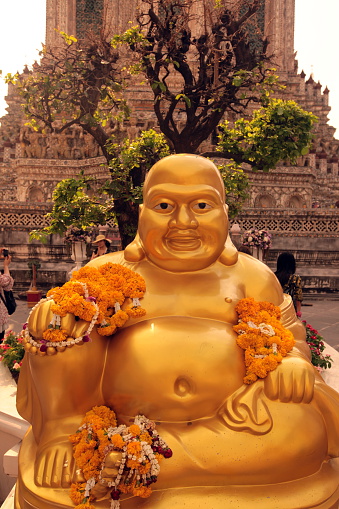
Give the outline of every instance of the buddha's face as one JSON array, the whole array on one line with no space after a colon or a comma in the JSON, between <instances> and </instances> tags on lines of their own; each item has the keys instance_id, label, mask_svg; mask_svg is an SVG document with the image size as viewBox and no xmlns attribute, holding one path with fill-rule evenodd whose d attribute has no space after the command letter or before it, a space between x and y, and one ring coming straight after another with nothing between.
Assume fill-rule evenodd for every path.
<instances>
[{"instance_id":1,"label":"buddha's face","mask_svg":"<svg viewBox=\"0 0 339 509\"><path fill-rule=\"evenodd\" d=\"M156 265L169 271L182 272L199 270L207 267L217 260L224 248L228 230L227 207L224 202L224 186L218 170L212 162L202 157L186 154L166 157L157 163L151 170L145 183L144 190L144 203L141 207L139 222L139 233L142 245L147 257Z\"/></svg>"}]
</instances>

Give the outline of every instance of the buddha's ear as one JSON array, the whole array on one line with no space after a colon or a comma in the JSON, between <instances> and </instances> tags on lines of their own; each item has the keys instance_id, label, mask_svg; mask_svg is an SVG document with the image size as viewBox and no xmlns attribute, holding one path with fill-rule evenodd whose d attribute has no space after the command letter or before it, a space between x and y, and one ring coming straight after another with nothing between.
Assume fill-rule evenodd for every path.
<instances>
[{"instance_id":1,"label":"buddha's ear","mask_svg":"<svg viewBox=\"0 0 339 509\"><path fill-rule=\"evenodd\" d=\"M220 262L225 265L228 266L234 265L238 260L238 251L234 245L231 240L230 235L228 235L226 240L224 249L219 258L219 262Z\"/></svg>"},{"instance_id":2,"label":"buddha's ear","mask_svg":"<svg viewBox=\"0 0 339 509\"><path fill-rule=\"evenodd\" d=\"M124 253L124 257L126 261L133 262L139 262L143 259L145 258L145 253L141 244L139 235L137 232L135 239L125 248Z\"/></svg>"}]
</instances>

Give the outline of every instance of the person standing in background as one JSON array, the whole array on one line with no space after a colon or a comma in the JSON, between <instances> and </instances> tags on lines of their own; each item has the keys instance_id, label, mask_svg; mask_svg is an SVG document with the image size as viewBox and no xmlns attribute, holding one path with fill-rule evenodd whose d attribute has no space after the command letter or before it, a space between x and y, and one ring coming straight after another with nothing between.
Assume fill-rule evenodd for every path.
<instances>
[{"instance_id":1,"label":"person standing in background","mask_svg":"<svg viewBox=\"0 0 339 509\"><path fill-rule=\"evenodd\" d=\"M8 291L13 289L14 281L10 274L9 267L11 261L11 257L8 252L5 248L0 248L0 257L3 258L3 272L0 276L0 291L4 299L4 295L3 291L5 290ZM8 317L9 317L7 309L2 299L0 299L0 342L2 342L8 323Z\"/></svg>"},{"instance_id":2,"label":"person standing in background","mask_svg":"<svg viewBox=\"0 0 339 509\"><path fill-rule=\"evenodd\" d=\"M301 313L301 303L303 299L303 295L302 288L301 279L299 275L295 274L296 268L296 263L295 258L293 254L288 252L284 252L279 255L277 262L277 268L275 274L279 281L282 287L284 293L290 295L292 299L295 309L297 313Z\"/></svg>"},{"instance_id":3,"label":"person standing in background","mask_svg":"<svg viewBox=\"0 0 339 509\"><path fill-rule=\"evenodd\" d=\"M95 246L95 248L92 254L91 260L108 253L110 252L110 247L111 241L107 239L104 235L99 235L95 238L97 239L91 243Z\"/></svg>"}]
</instances>

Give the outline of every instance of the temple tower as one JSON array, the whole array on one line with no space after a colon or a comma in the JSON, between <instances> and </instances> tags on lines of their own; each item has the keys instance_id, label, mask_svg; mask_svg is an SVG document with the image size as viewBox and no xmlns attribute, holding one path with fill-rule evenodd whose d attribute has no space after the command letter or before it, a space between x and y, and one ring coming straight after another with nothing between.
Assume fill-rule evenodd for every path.
<instances>
[{"instance_id":1,"label":"temple tower","mask_svg":"<svg viewBox=\"0 0 339 509\"><path fill-rule=\"evenodd\" d=\"M46 0L46 45L55 47L58 43L59 38L55 28L81 39L85 36L89 29L95 31L103 24L105 31L107 35L119 32L127 28L129 21L134 21L138 0L133 0L126 2L119 0ZM295 0L262 0L262 6L258 14L259 22L270 42L269 53L273 55L274 65L282 71L288 71L293 70L294 62L294 22ZM240 0L226 0L231 4L238 4Z\"/></svg>"},{"instance_id":2,"label":"temple tower","mask_svg":"<svg viewBox=\"0 0 339 509\"><path fill-rule=\"evenodd\" d=\"M273 64L281 71L294 71L294 33L295 11L295 0L265 0L265 33L268 38L270 43L269 48L269 54L273 54Z\"/></svg>"},{"instance_id":3,"label":"temple tower","mask_svg":"<svg viewBox=\"0 0 339 509\"><path fill-rule=\"evenodd\" d=\"M137 0L132 0L128 2L124 2L120 0L46 0L46 46L53 47L57 46L60 39L55 29L63 31L70 35L74 35L79 39L85 38L89 31L97 32L100 28L104 27L105 35L109 36L124 31L128 26L128 21L134 20Z\"/></svg>"}]
</instances>

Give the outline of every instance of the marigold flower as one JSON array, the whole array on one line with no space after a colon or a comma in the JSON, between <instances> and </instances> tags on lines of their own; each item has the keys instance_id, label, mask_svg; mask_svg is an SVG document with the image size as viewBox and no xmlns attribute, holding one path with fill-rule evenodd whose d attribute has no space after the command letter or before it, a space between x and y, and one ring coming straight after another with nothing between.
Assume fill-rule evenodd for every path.
<instances>
[{"instance_id":1,"label":"marigold flower","mask_svg":"<svg viewBox=\"0 0 339 509\"><path fill-rule=\"evenodd\" d=\"M50 328L52 329L46 329L43 333L43 337L46 341L51 342L56 342L65 341L68 336L68 332L66 330L62 329L54 329Z\"/></svg>"},{"instance_id":2,"label":"marigold flower","mask_svg":"<svg viewBox=\"0 0 339 509\"><path fill-rule=\"evenodd\" d=\"M120 434L116 434L111 437L111 441L114 447L120 449L121 449L124 447L125 443L123 439Z\"/></svg>"},{"instance_id":3,"label":"marigold flower","mask_svg":"<svg viewBox=\"0 0 339 509\"><path fill-rule=\"evenodd\" d=\"M69 495L72 501L75 505L80 505L84 498L84 492L86 484L87 483L81 483L77 482L79 483L73 483L71 486Z\"/></svg>"},{"instance_id":4,"label":"marigold flower","mask_svg":"<svg viewBox=\"0 0 339 509\"><path fill-rule=\"evenodd\" d=\"M244 379L244 383L251 384L259 378L263 378L267 376L268 372L274 370L281 361L293 347L295 342L292 333L288 330L284 328L279 320L281 315L280 308L268 302L257 302L252 298L247 298L239 301L236 307L239 317L239 323L233 327L238 336L237 341L238 346L245 350L245 358L246 374Z\"/></svg>"},{"instance_id":5,"label":"marigold flower","mask_svg":"<svg viewBox=\"0 0 339 509\"><path fill-rule=\"evenodd\" d=\"M135 436L139 436L141 431L139 426L134 424L133 423L130 427L129 425L129 431Z\"/></svg>"},{"instance_id":6,"label":"marigold flower","mask_svg":"<svg viewBox=\"0 0 339 509\"><path fill-rule=\"evenodd\" d=\"M135 455L139 455L141 452L141 446L140 442L134 442L134 441L127 444L127 450L128 454Z\"/></svg>"},{"instance_id":7,"label":"marigold flower","mask_svg":"<svg viewBox=\"0 0 339 509\"><path fill-rule=\"evenodd\" d=\"M133 489L133 494L142 498L147 498L151 495L152 491L150 487L144 486L143 485L141 486Z\"/></svg>"}]
</instances>

